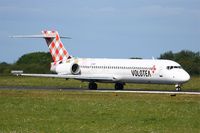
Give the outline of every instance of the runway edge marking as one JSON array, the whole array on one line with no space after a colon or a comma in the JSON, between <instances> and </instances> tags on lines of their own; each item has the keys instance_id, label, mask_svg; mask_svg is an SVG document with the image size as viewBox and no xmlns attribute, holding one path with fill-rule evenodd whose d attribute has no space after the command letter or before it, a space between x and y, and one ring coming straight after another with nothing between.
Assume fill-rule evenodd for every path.
<instances>
[{"instance_id":1,"label":"runway edge marking","mask_svg":"<svg viewBox=\"0 0 200 133\"><path fill-rule=\"evenodd\" d=\"M200 92L172 92L168 91L170 92L162 91L129 91L115 90L84 90L87 92L98 92L109 93L110 91L110 93L114 92L119 93L137 93L152 94L181 94L196 95L200 95Z\"/></svg>"}]
</instances>

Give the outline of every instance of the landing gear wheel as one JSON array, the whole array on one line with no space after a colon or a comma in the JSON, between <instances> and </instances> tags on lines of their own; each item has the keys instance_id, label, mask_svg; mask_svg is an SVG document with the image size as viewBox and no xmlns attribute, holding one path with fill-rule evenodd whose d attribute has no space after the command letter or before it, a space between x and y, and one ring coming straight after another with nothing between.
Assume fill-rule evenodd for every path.
<instances>
[{"instance_id":1,"label":"landing gear wheel","mask_svg":"<svg viewBox=\"0 0 200 133\"><path fill-rule=\"evenodd\" d=\"M123 90L124 86L124 84L122 83L116 83L115 86L115 90Z\"/></svg>"},{"instance_id":2,"label":"landing gear wheel","mask_svg":"<svg viewBox=\"0 0 200 133\"><path fill-rule=\"evenodd\" d=\"M178 87L177 86L176 91L181 91L181 89L182 88Z\"/></svg>"},{"instance_id":3,"label":"landing gear wheel","mask_svg":"<svg viewBox=\"0 0 200 133\"><path fill-rule=\"evenodd\" d=\"M177 84L176 86L175 84L176 91L181 91L181 85Z\"/></svg>"},{"instance_id":4,"label":"landing gear wheel","mask_svg":"<svg viewBox=\"0 0 200 133\"><path fill-rule=\"evenodd\" d=\"M90 82L88 87L90 91L91 90L97 90L97 84L94 82Z\"/></svg>"}]
</instances>

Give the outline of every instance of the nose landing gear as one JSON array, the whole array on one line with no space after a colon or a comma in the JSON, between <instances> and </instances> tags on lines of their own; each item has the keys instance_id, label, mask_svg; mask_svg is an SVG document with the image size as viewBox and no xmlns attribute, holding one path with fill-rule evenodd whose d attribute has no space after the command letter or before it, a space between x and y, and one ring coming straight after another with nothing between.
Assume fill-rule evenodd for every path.
<instances>
[{"instance_id":1,"label":"nose landing gear","mask_svg":"<svg viewBox=\"0 0 200 133\"><path fill-rule=\"evenodd\" d=\"M176 91L181 91L181 85L180 84L177 84L175 85Z\"/></svg>"}]
</instances>

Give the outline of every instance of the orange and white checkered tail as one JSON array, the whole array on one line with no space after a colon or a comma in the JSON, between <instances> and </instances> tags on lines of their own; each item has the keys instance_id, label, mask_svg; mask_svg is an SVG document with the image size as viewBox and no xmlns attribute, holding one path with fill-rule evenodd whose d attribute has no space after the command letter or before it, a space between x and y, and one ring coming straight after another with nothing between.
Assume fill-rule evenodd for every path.
<instances>
[{"instance_id":1,"label":"orange and white checkered tail","mask_svg":"<svg viewBox=\"0 0 200 133\"><path fill-rule=\"evenodd\" d=\"M44 39L45 39L48 46L51 54L52 56L52 58L55 63L62 60L66 60L70 58L71 58L71 57L68 52L64 47L63 43L62 43L59 35L57 31L42 31L42 33L44 37Z\"/></svg>"}]
</instances>

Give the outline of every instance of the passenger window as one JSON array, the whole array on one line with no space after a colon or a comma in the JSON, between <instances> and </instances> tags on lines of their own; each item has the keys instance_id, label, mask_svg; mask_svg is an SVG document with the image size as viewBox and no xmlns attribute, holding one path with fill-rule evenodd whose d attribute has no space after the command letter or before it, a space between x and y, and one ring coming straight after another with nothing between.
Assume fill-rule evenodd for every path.
<instances>
[{"instance_id":1,"label":"passenger window","mask_svg":"<svg viewBox=\"0 0 200 133\"><path fill-rule=\"evenodd\" d=\"M167 70L170 70L170 68L171 67L167 66Z\"/></svg>"}]
</instances>

